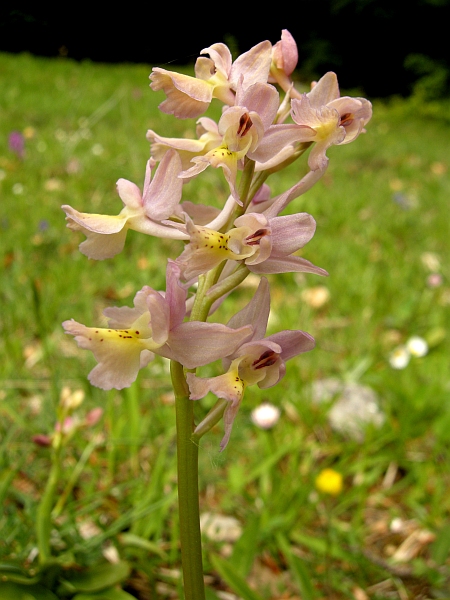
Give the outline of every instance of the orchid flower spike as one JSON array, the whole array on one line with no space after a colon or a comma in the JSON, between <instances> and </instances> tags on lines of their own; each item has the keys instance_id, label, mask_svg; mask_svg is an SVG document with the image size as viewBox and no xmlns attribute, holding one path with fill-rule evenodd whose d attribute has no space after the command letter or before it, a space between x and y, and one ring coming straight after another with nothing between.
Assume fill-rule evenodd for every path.
<instances>
[{"instance_id":1,"label":"orchid flower spike","mask_svg":"<svg viewBox=\"0 0 450 600\"><path fill-rule=\"evenodd\" d=\"M147 365L154 357L154 353L179 362L190 369L210 363L231 353L252 335L252 328L249 324L238 328L216 323L195 322L183 322L186 312L186 292L179 283L180 270L174 261L168 261L166 273L166 294L145 286L134 297L134 307L110 307L103 311L108 320L107 328L88 327L73 320L62 322L65 332L74 336L79 347L91 350L98 363L90 373L88 378L93 385L105 390L115 389L119 390L129 386L136 380L139 370Z\"/></svg>"},{"instance_id":2,"label":"orchid flower spike","mask_svg":"<svg viewBox=\"0 0 450 600\"><path fill-rule=\"evenodd\" d=\"M156 163L152 159L147 162L146 175L142 194L134 183L124 179L119 179L117 183L117 189L124 206L121 212L116 216L82 213L67 205L63 205L62 209L66 212L67 227L75 231L80 231L86 235L87 239L81 243L79 248L81 252L90 258L100 260L113 257L123 250L128 228L149 235L174 239L187 239L187 236L178 230L162 223L175 213L182 194L182 181L177 177L181 170L181 161L176 151L172 150L165 154L157 169L152 181L151 176L151 168Z\"/></svg>"},{"instance_id":3,"label":"orchid flower spike","mask_svg":"<svg viewBox=\"0 0 450 600\"><path fill-rule=\"evenodd\" d=\"M195 400L205 397L208 391L229 402L224 414L225 434L220 444L221 450L225 449L230 437L233 423L243 398L246 387L257 384L262 389L274 386L285 374L286 370L285 362L298 354L312 350L316 343L308 333L298 330L287 330L265 337L270 308L270 295L268 280L263 277L251 302L228 322L228 326L241 328L244 324L251 324L253 328L253 336L223 360L224 374L215 377L201 378L192 373L187 373L187 379L190 390L190 399Z\"/></svg>"}]
</instances>

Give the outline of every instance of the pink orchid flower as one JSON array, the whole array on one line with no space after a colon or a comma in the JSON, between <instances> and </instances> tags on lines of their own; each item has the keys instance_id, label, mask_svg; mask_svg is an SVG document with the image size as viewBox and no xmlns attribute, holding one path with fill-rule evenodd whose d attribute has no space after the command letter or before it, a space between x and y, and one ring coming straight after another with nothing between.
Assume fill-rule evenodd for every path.
<instances>
[{"instance_id":1,"label":"pink orchid flower","mask_svg":"<svg viewBox=\"0 0 450 600\"><path fill-rule=\"evenodd\" d=\"M232 107L235 103L235 92L239 80L243 80L244 87L248 87L257 82L267 83L271 61L271 45L269 41L265 41L258 44L242 55L233 63L231 53L226 44L218 43L202 50L200 54L209 56L200 56L197 60L195 66L195 77L168 71L161 68L153 68L150 78L152 82L150 86L155 91L163 90L167 97L159 106L160 110L181 119L190 118L196 118L205 112L214 97Z\"/></svg>"},{"instance_id":2,"label":"pink orchid flower","mask_svg":"<svg viewBox=\"0 0 450 600\"><path fill-rule=\"evenodd\" d=\"M73 320L62 322L65 332L74 336L79 347L91 350L98 363L88 376L91 384L105 390L127 388L136 380L139 370L147 365L154 357L154 353L179 362L190 369L210 363L235 351L237 347L252 336L252 328L249 324L238 328L220 324L193 321L183 322L186 312L186 292L179 284L180 269L174 261L168 261L166 274L167 284L165 294L146 286L135 295L133 308L125 307L110 307L103 311L108 320L108 328L87 327Z\"/></svg>"},{"instance_id":3,"label":"pink orchid flower","mask_svg":"<svg viewBox=\"0 0 450 600\"><path fill-rule=\"evenodd\" d=\"M246 387L257 384L262 389L274 386L285 375L286 369L285 362L298 354L312 350L316 343L308 333L298 330L287 330L265 337L270 308L270 300L269 285L266 279L262 278L256 293L247 306L235 315L227 324L231 327L241 327L244 323L253 325L253 335L223 360L224 374L215 377L201 378L191 373L186 374L190 392L190 399L197 400L204 397L209 392L229 402L224 414L225 434L220 445L222 451L226 446L230 437L233 423L240 406Z\"/></svg>"},{"instance_id":4,"label":"pink orchid flower","mask_svg":"<svg viewBox=\"0 0 450 600\"><path fill-rule=\"evenodd\" d=\"M273 168L292 156L296 147L303 143L314 142L308 160L308 165L311 170L324 170L328 164L327 150L330 146L350 143L356 139L372 116L372 106L370 102L363 98L340 97L336 73L330 72L324 75L308 94L300 94L300 98L291 98L291 114L294 124L285 123L272 125L266 132L253 157L257 161L262 164L258 166L258 170Z\"/></svg>"},{"instance_id":5,"label":"pink orchid flower","mask_svg":"<svg viewBox=\"0 0 450 600\"><path fill-rule=\"evenodd\" d=\"M62 209L66 212L67 225L71 230L80 231L86 235L87 239L81 243L79 248L81 252L90 258L100 260L113 257L123 250L128 229L132 229L152 236L176 239L187 239L186 235L170 226L162 223L174 213L180 201L182 193L182 181L177 177L181 170L181 161L176 151L172 150L165 154L158 167L152 180L151 175L151 170L155 162L151 159L147 164L144 186L142 195L136 184L124 179L119 179L117 183L117 189L124 206L121 212L116 216L82 213L67 205L63 205Z\"/></svg>"},{"instance_id":6,"label":"pink orchid flower","mask_svg":"<svg viewBox=\"0 0 450 600\"><path fill-rule=\"evenodd\" d=\"M166 152L171 148L177 150L182 162L182 168L185 170L191 166L190 163L194 157L202 155L215 148L222 142L222 136L219 132L217 123L213 120L207 117L202 117L197 121L196 128L197 139L179 138L169 138L161 136L152 130L148 130L146 137L151 144L151 155L156 160L161 160Z\"/></svg>"},{"instance_id":7,"label":"pink orchid flower","mask_svg":"<svg viewBox=\"0 0 450 600\"><path fill-rule=\"evenodd\" d=\"M201 134L198 140L191 140L171 138L163 138L151 130L147 134L148 139L152 142L151 151L153 156L160 157L170 147L181 153L183 164L186 164L186 159L190 157L190 162L195 164L180 173L179 177L185 180L190 180L202 172L209 166L222 169L229 186L231 192L237 203L242 204L236 189L237 170L243 168L243 159L247 156L251 159L255 150L276 116L279 105L279 94L273 86L266 83L255 83L247 87L243 86L243 76L241 76L236 93L236 105L228 108L223 113L217 125L211 119L203 118L197 122L197 134Z\"/></svg>"},{"instance_id":8,"label":"pink orchid flower","mask_svg":"<svg viewBox=\"0 0 450 600\"><path fill-rule=\"evenodd\" d=\"M213 268L225 260L244 262L250 271L256 273L307 272L322 275L328 275L325 270L294 254L298 250L308 243L315 233L316 223L311 215L304 213L268 218L265 214L255 213L247 213L237 218L234 223L235 227L224 233L202 226L196 226L186 214L186 229L190 237L190 242L185 247L177 262L180 266L183 278L188 281Z\"/></svg>"}]
</instances>

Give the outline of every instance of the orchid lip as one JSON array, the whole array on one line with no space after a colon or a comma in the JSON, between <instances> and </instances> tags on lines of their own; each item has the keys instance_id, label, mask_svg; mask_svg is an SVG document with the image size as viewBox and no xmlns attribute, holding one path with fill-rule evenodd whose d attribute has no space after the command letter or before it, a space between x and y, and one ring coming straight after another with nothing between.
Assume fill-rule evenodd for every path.
<instances>
[{"instance_id":1,"label":"orchid lip","mask_svg":"<svg viewBox=\"0 0 450 600\"><path fill-rule=\"evenodd\" d=\"M267 229L263 228L261 228L256 231L245 239L246 244L251 246L252 245L258 245L260 244L260 240L264 237L269 233Z\"/></svg>"},{"instance_id":2,"label":"orchid lip","mask_svg":"<svg viewBox=\"0 0 450 600\"><path fill-rule=\"evenodd\" d=\"M273 350L268 350L260 354L262 355L251 364L254 369L259 369L271 366L277 362L278 356Z\"/></svg>"}]
</instances>

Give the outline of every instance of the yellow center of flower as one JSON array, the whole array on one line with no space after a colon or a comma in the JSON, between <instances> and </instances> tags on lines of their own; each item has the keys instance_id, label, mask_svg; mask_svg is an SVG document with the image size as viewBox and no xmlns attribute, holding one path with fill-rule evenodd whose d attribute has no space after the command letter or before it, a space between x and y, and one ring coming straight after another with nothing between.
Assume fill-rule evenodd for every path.
<instances>
[{"instance_id":1,"label":"yellow center of flower","mask_svg":"<svg viewBox=\"0 0 450 600\"><path fill-rule=\"evenodd\" d=\"M243 245L243 240L240 238L244 238L247 230L243 228L237 228L233 229L228 233L223 233L204 227L196 227L195 234L191 235L191 247L194 250L212 253L219 259L224 260L228 259L235 260L240 260L252 255L256 249Z\"/></svg>"},{"instance_id":2,"label":"yellow center of flower","mask_svg":"<svg viewBox=\"0 0 450 600\"><path fill-rule=\"evenodd\" d=\"M313 127L317 134L316 141L323 140L333 137L340 125L340 116L336 109L325 106L318 110L317 114L318 123L313 125Z\"/></svg>"},{"instance_id":3,"label":"yellow center of flower","mask_svg":"<svg viewBox=\"0 0 450 600\"><path fill-rule=\"evenodd\" d=\"M241 401L245 391L246 383L239 373L239 364L242 360L239 358L234 360L231 364L229 369L222 377L227 380L227 386L231 392L231 395L234 396L234 402Z\"/></svg>"},{"instance_id":4,"label":"yellow center of flower","mask_svg":"<svg viewBox=\"0 0 450 600\"><path fill-rule=\"evenodd\" d=\"M94 341L103 344L119 344L122 348L127 345L130 347L138 345L143 349L153 350L162 346L152 339L152 331L149 322L149 317L148 313L144 313L130 327L125 329L103 328L89 328L89 341Z\"/></svg>"}]
</instances>

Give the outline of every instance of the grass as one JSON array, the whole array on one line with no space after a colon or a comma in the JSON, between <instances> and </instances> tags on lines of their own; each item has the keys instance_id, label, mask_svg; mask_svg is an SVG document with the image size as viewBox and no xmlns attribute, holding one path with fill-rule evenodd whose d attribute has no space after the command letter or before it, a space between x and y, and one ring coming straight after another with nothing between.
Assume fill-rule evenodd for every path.
<instances>
[{"instance_id":1,"label":"grass","mask_svg":"<svg viewBox=\"0 0 450 600\"><path fill-rule=\"evenodd\" d=\"M302 255L330 272L328 279L290 274L269 277L272 288L272 330L303 328L316 337L317 349L289 362L286 377L272 390L249 388L226 451L220 454L221 424L203 440L200 455L201 511L235 518L241 535L214 539L204 536L205 571L211 598L284 599L447 598L450 582L449 477L449 318L450 296L448 199L450 192L448 145L450 126L443 105L393 99L374 102L374 117L356 143L329 150L330 166L324 180L292 204L292 211L309 211L317 221L317 233ZM71 317L89 325L97 323L105 306L131 304L134 293L145 284L163 290L165 258L178 256L179 245L129 233L124 253L112 260L94 263L78 252L79 237L66 229L61 205L67 203L82 211L117 214L122 206L114 185L121 176L141 185L149 149L144 133L150 128L166 136L182 136L193 129L191 122L176 122L156 109L163 97L148 90L149 65L106 65L0 54L0 73L3 84L0 101L1 285L0 494L4 509L1 518L0 558L33 566L36 542L32 528L49 467L49 449L35 445L33 435L52 433L62 387L85 390L80 415L99 405L105 412L99 424L79 431L65 452L60 503L51 542L54 554L81 565L95 564L112 548L133 567L123 588L139 599L181 597L176 504L175 421L167 366L161 358L150 364L129 391L105 393L90 386L85 377L95 362L62 333L61 322ZM311 400L313 382L331 378L371 387L378 396L385 419L382 427L368 427L361 441L331 428L328 413L333 401L318 405ZM389 366L389 353L414 334L427 339L430 352L399 371ZM202 202L226 192L218 173L208 169L204 178L186 185L186 198ZM251 423L251 411L265 399L281 407L282 417L273 430L260 430ZM337 497L323 496L314 487L316 475L327 466L343 474L345 488ZM282 192L299 177L297 164L268 180L275 192ZM238 290L216 315L226 319L250 297L249 289ZM22 160L8 149L8 134L15 129L26 136L25 156ZM199 416L209 408L212 398L195 403ZM313 300L324 288L328 299L316 307ZM427 278L437 272L443 282L432 288ZM413 549L398 561L403 543Z\"/></svg>"}]
</instances>

